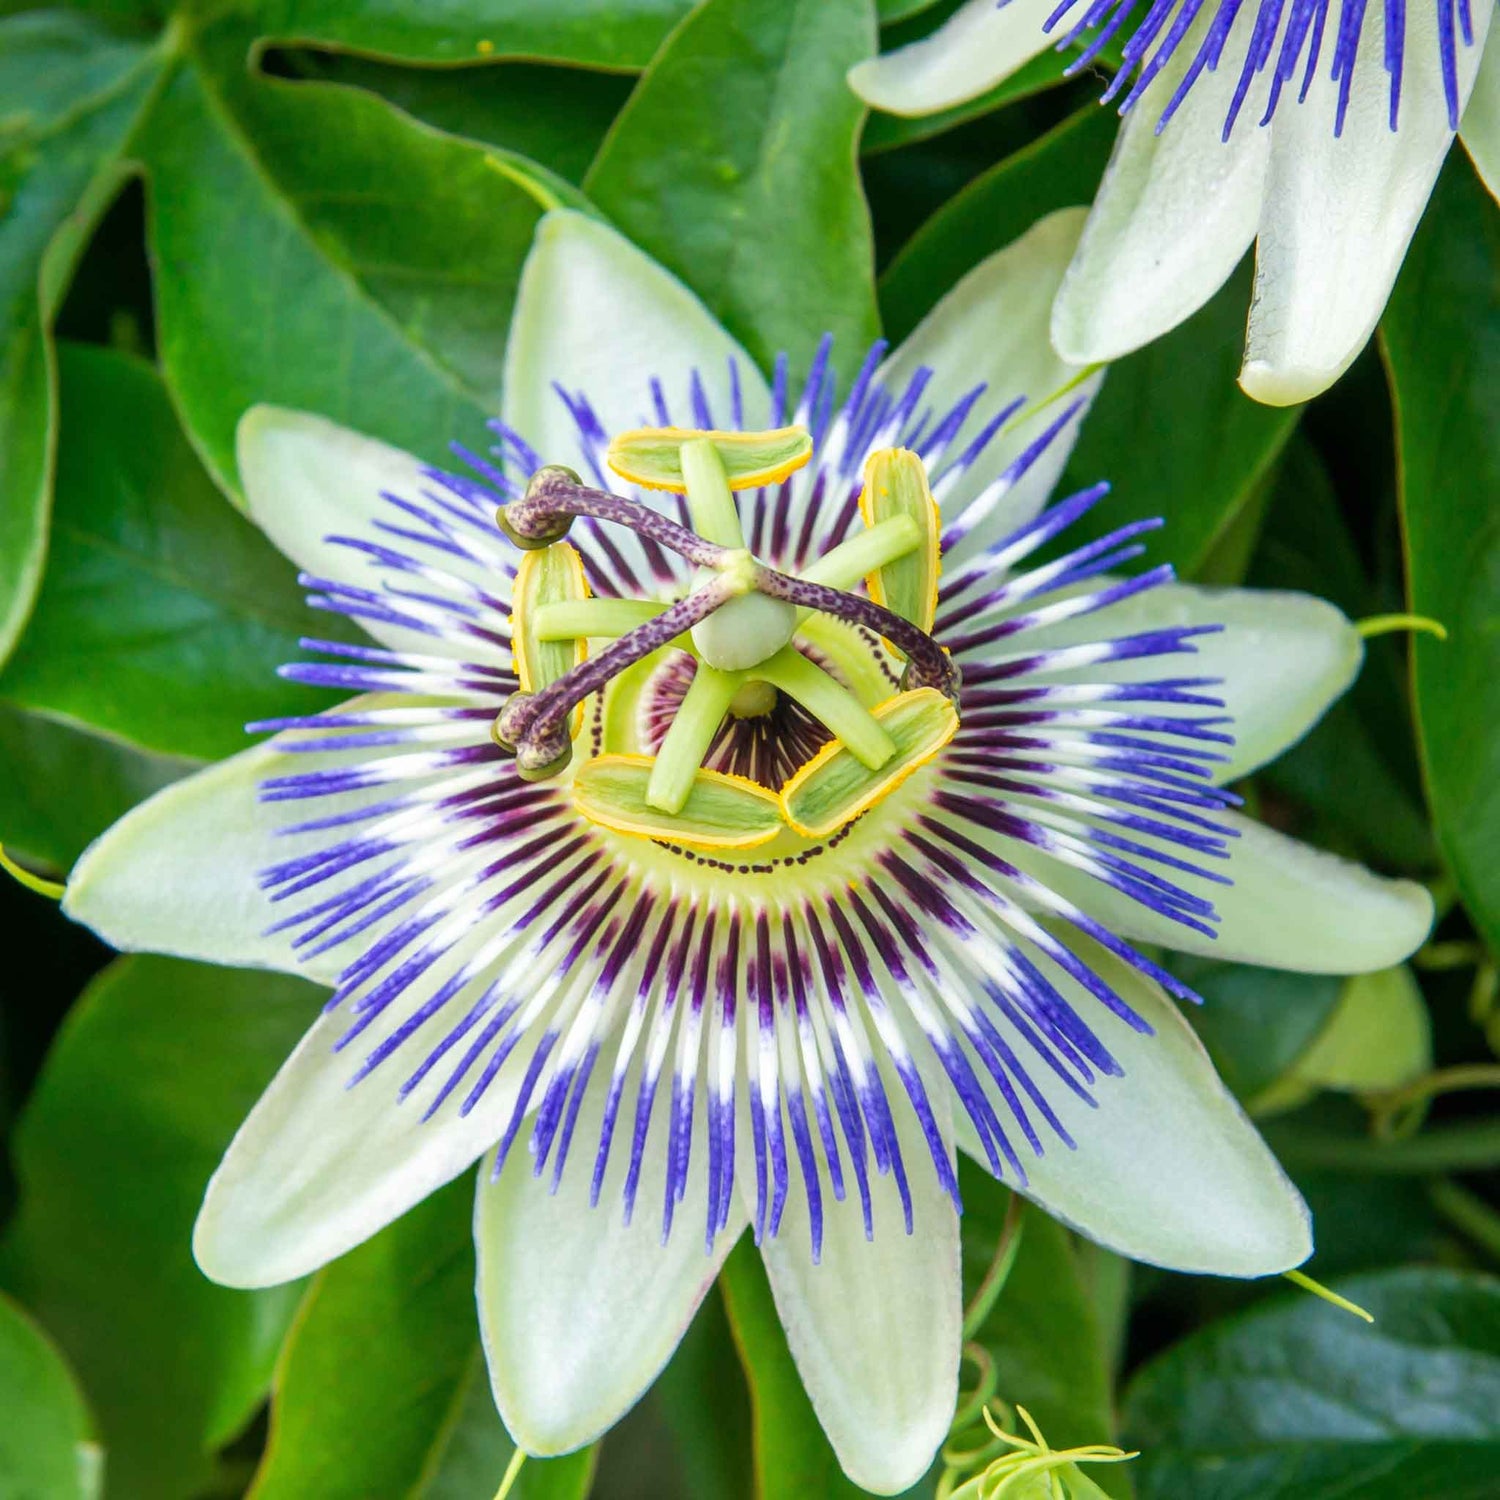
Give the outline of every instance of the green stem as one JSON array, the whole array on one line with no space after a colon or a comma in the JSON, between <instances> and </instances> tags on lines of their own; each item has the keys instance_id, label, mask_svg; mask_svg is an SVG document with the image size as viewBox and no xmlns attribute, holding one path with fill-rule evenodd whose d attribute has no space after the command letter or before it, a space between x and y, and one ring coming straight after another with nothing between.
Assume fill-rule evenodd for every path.
<instances>
[{"instance_id":1,"label":"green stem","mask_svg":"<svg viewBox=\"0 0 1500 1500\"><path fill-rule=\"evenodd\" d=\"M844 590L851 589L872 572L914 551L921 544L921 534L915 520L906 514L888 518L848 539L814 561L798 575L804 580Z\"/></svg>"},{"instance_id":2,"label":"green stem","mask_svg":"<svg viewBox=\"0 0 1500 1500\"><path fill-rule=\"evenodd\" d=\"M539 605L533 615L534 637L539 641L554 641L581 638L619 637L663 612L668 606L662 602L643 600L591 598L582 600L556 601Z\"/></svg>"},{"instance_id":3,"label":"green stem","mask_svg":"<svg viewBox=\"0 0 1500 1500\"><path fill-rule=\"evenodd\" d=\"M711 439L698 437L681 445L680 454L688 507L696 532L708 541L734 549L743 549L745 543L738 513L722 458Z\"/></svg>"},{"instance_id":4,"label":"green stem","mask_svg":"<svg viewBox=\"0 0 1500 1500\"><path fill-rule=\"evenodd\" d=\"M1500 1264L1500 1214L1475 1194L1450 1179L1441 1178L1429 1184L1427 1190L1432 1204L1450 1223L1482 1249L1496 1262Z\"/></svg>"},{"instance_id":5,"label":"green stem","mask_svg":"<svg viewBox=\"0 0 1500 1500\"><path fill-rule=\"evenodd\" d=\"M1388 1138L1397 1133L1395 1123L1399 1116L1414 1106L1423 1105L1444 1094L1461 1091L1500 1087L1500 1064L1464 1064L1430 1072L1401 1088L1370 1097L1368 1102L1372 1110L1372 1131L1377 1137Z\"/></svg>"},{"instance_id":6,"label":"green stem","mask_svg":"<svg viewBox=\"0 0 1500 1500\"><path fill-rule=\"evenodd\" d=\"M525 1450L517 1448L508 1465L494 1500L507 1500L524 1463L527 1457Z\"/></svg>"},{"instance_id":7,"label":"green stem","mask_svg":"<svg viewBox=\"0 0 1500 1500\"><path fill-rule=\"evenodd\" d=\"M691 792L695 778L712 741L742 683L741 674L721 671L701 661L654 760L645 799L649 805L673 816L681 812Z\"/></svg>"},{"instance_id":8,"label":"green stem","mask_svg":"<svg viewBox=\"0 0 1500 1500\"><path fill-rule=\"evenodd\" d=\"M1486 1119L1436 1128L1402 1140L1384 1141L1362 1136L1300 1131L1268 1125L1264 1132L1275 1153L1289 1169L1327 1169L1365 1175L1420 1175L1487 1170L1500 1166L1500 1115Z\"/></svg>"},{"instance_id":9,"label":"green stem","mask_svg":"<svg viewBox=\"0 0 1500 1500\"><path fill-rule=\"evenodd\" d=\"M1429 617L1408 613L1391 613L1368 617L1355 623L1355 629L1362 638L1367 639L1404 630L1431 634L1441 641L1447 641L1448 631L1442 623Z\"/></svg>"},{"instance_id":10,"label":"green stem","mask_svg":"<svg viewBox=\"0 0 1500 1500\"><path fill-rule=\"evenodd\" d=\"M879 722L859 701L832 676L789 645L757 667L756 674L788 694L822 722L867 769L878 770L896 753L896 746Z\"/></svg>"},{"instance_id":11,"label":"green stem","mask_svg":"<svg viewBox=\"0 0 1500 1500\"><path fill-rule=\"evenodd\" d=\"M991 1264L964 1315L962 1330L965 1340L976 1339L1009 1277L1020 1249L1024 1201L1018 1194L1012 1192Z\"/></svg>"},{"instance_id":12,"label":"green stem","mask_svg":"<svg viewBox=\"0 0 1500 1500\"><path fill-rule=\"evenodd\" d=\"M1295 1285L1340 1309L1356 1316L1368 1323L1375 1322L1374 1316L1365 1309L1336 1293L1300 1270L1293 1269L1281 1273L1283 1277Z\"/></svg>"},{"instance_id":13,"label":"green stem","mask_svg":"<svg viewBox=\"0 0 1500 1500\"><path fill-rule=\"evenodd\" d=\"M0 868L27 889L35 893L56 901L61 900L67 887L62 883L51 881L29 871L8 856L3 846L0 844Z\"/></svg>"}]
</instances>

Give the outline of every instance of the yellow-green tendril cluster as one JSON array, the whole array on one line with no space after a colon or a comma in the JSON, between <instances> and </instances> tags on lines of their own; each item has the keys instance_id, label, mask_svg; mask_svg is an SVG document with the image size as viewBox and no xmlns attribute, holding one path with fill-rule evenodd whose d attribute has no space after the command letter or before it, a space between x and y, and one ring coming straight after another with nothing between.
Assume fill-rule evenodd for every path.
<instances>
[{"instance_id":1,"label":"yellow-green tendril cluster","mask_svg":"<svg viewBox=\"0 0 1500 1500\"><path fill-rule=\"evenodd\" d=\"M984 1463L982 1470L959 1482L959 1472L950 1467L937 1488L937 1500L1103 1500L1104 1492L1080 1470L1082 1465L1123 1463L1139 1456L1113 1445L1097 1444L1053 1451L1026 1407L1017 1405L1013 1411L1000 1401L993 1403L1003 1413L1003 1423L988 1406L981 1414L992 1439L984 1448L968 1456L970 1464ZM1031 1435L1027 1438L1014 1431L1017 1416Z\"/></svg>"}]
</instances>

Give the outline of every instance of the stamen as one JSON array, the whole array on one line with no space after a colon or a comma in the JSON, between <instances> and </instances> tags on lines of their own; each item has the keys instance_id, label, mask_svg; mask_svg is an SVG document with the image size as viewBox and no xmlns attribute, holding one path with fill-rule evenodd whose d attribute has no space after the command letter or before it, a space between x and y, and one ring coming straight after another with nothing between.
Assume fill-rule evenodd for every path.
<instances>
[{"instance_id":1,"label":"stamen","mask_svg":"<svg viewBox=\"0 0 1500 1500\"><path fill-rule=\"evenodd\" d=\"M802 570L800 576L803 580L838 589L851 589L872 572L907 555L921 544L921 534L915 520L902 514L882 520L836 546Z\"/></svg>"},{"instance_id":2,"label":"stamen","mask_svg":"<svg viewBox=\"0 0 1500 1500\"><path fill-rule=\"evenodd\" d=\"M740 676L700 664L666 736L658 749L645 798L651 806L671 814L680 813L691 791L695 777L719 727L741 687Z\"/></svg>"},{"instance_id":3,"label":"stamen","mask_svg":"<svg viewBox=\"0 0 1500 1500\"><path fill-rule=\"evenodd\" d=\"M680 462L689 510L696 529L710 540L728 548L744 548L745 542L737 508L731 491L728 474L722 458L712 439L701 437L683 443L680 449Z\"/></svg>"},{"instance_id":4,"label":"stamen","mask_svg":"<svg viewBox=\"0 0 1500 1500\"><path fill-rule=\"evenodd\" d=\"M681 486L695 530L670 520L642 502L584 486L573 471L554 465L537 470L522 497L498 512L500 528L528 552L555 545L575 515L613 522L677 553L709 573L686 598L669 605L646 601L535 596L525 621L526 599L516 595L518 640L555 645L602 637L615 639L600 655L541 681L530 671L494 721L493 738L502 749L515 751L522 779L536 780L561 772L572 756L565 715L627 668L688 632L701 662L700 674L660 752L645 801L658 812L680 812L732 700L746 688L782 689L825 724L867 770L877 771L897 748L859 699L790 644L799 625L814 610L886 638L907 658L902 689L934 688L956 703L960 676L951 656L928 634L936 595L937 510L916 453L884 449L870 460L887 515L866 511L866 529L795 578L760 562L746 549L733 491L805 463L811 440L799 427L769 433L725 434L667 428L628 433L611 444L607 462L649 487ZM904 607L897 609L834 585L865 581L873 593L899 578ZM904 584L914 557L918 599Z\"/></svg>"}]
</instances>

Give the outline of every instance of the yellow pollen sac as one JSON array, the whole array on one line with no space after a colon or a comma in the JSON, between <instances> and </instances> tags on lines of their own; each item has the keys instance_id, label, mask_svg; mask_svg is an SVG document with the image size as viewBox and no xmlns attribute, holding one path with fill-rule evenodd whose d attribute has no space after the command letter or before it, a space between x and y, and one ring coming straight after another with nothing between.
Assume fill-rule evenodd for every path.
<instances>
[{"instance_id":1,"label":"yellow pollen sac","mask_svg":"<svg viewBox=\"0 0 1500 1500\"><path fill-rule=\"evenodd\" d=\"M618 833L704 849L746 849L767 843L783 830L781 810L777 795L747 778L701 769L695 773L688 795L677 813L664 812L646 800L655 759L640 755L606 754L586 761L575 774L572 789L576 808L587 820Z\"/></svg>"},{"instance_id":2,"label":"yellow pollen sac","mask_svg":"<svg viewBox=\"0 0 1500 1500\"><path fill-rule=\"evenodd\" d=\"M587 638L545 639L531 627L543 606L589 600L590 592L579 552L567 542L556 542L543 549L522 553L512 591L512 654L521 692L536 693L584 661L587 648ZM583 704L575 708L570 727L575 735L582 723Z\"/></svg>"},{"instance_id":3,"label":"yellow pollen sac","mask_svg":"<svg viewBox=\"0 0 1500 1500\"><path fill-rule=\"evenodd\" d=\"M872 599L930 634L936 610L940 561L940 511L929 487L925 468L917 454L905 449L883 449L871 455L866 464L864 482L858 506L869 529L897 517L905 517L915 524L920 539L912 549L868 573L866 582Z\"/></svg>"},{"instance_id":4,"label":"yellow pollen sac","mask_svg":"<svg viewBox=\"0 0 1500 1500\"><path fill-rule=\"evenodd\" d=\"M668 428L646 428L621 433L612 438L605 457L610 468L621 477L644 488L682 492L687 488L681 451L684 445L707 440L720 456L730 490L754 488L778 482L805 465L813 453L810 433L800 425L765 431L732 432Z\"/></svg>"},{"instance_id":5,"label":"yellow pollen sac","mask_svg":"<svg viewBox=\"0 0 1500 1500\"><path fill-rule=\"evenodd\" d=\"M861 763L840 740L831 741L793 775L779 794L785 822L806 838L825 838L877 804L942 749L956 734L960 722L953 703L936 689L924 688L895 695L871 711L896 746L895 753L874 770Z\"/></svg>"}]
</instances>

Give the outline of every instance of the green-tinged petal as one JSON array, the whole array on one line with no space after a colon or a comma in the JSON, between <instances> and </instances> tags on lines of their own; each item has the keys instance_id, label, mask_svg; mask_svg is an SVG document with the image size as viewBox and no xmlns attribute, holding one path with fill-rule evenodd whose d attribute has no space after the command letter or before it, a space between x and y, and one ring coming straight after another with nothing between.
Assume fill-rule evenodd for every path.
<instances>
[{"instance_id":1,"label":"green-tinged petal","mask_svg":"<svg viewBox=\"0 0 1500 1500\"><path fill-rule=\"evenodd\" d=\"M1218 68L1202 72L1175 116L1158 135L1157 124L1200 46L1191 33L1127 116L1052 313L1051 334L1056 348L1071 359L1083 362L1111 360L1153 341L1199 309L1229 276L1256 235L1272 133L1257 123L1263 102L1248 97L1228 144L1221 140L1222 123L1241 74L1243 56L1254 28L1242 25L1233 31ZM1268 70L1258 90L1263 97ZM1196 29L1207 30L1207 15Z\"/></svg>"},{"instance_id":2,"label":"green-tinged petal","mask_svg":"<svg viewBox=\"0 0 1500 1500\"><path fill-rule=\"evenodd\" d=\"M1280 406L1305 401L1333 384L1364 347L1381 313L1452 140L1442 83L1435 8L1414 5L1408 14L1399 130L1389 129L1389 80L1380 67L1355 67L1342 135L1333 134L1339 84L1320 72L1303 104L1277 112L1241 386L1255 399ZM1474 44L1456 49L1460 103L1468 100L1494 7L1480 5L1473 18ZM1385 41L1382 8L1370 7L1361 41L1361 55L1379 57Z\"/></svg>"},{"instance_id":3,"label":"green-tinged petal","mask_svg":"<svg viewBox=\"0 0 1500 1500\"><path fill-rule=\"evenodd\" d=\"M1460 127L1461 139L1480 177L1494 198L1500 201L1500 46L1485 49Z\"/></svg>"},{"instance_id":4,"label":"green-tinged petal","mask_svg":"<svg viewBox=\"0 0 1500 1500\"><path fill-rule=\"evenodd\" d=\"M1213 820L1234 833L1223 869L1234 883L1209 890L1222 920L1213 938L1163 916L1081 872L1000 836L989 839L993 846L1123 938L1230 960L1307 973L1355 974L1385 968L1406 958L1424 941L1432 924L1433 902L1427 888L1412 881L1384 878L1353 862L1312 847L1232 812L1219 812Z\"/></svg>"},{"instance_id":5,"label":"green-tinged petal","mask_svg":"<svg viewBox=\"0 0 1500 1500\"><path fill-rule=\"evenodd\" d=\"M913 1233L905 1233L901 1202L890 1174L872 1177L873 1237L867 1239L858 1195L851 1191L838 1202L823 1182L824 1235L820 1263L811 1261L807 1197L793 1186L779 1233L762 1241L761 1251L791 1352L819 1420L849 1478L876 1494L895 1494L915 1483L926 1471L948 1431L955 1407L962 1318L959 1224L955 1206L937 1182L927 1148L910 1110L902 1106L893 1111L913 1202ZM950 1125L945 1092L934 1083L928 1090L940 1129Z\"/></svg>"},{"instance_id":6,"label":"green-tinged petal","mask_svg":"<svg viewBox=\"0 0 1500 1500\"><path fill-rule=\"evenodd\" d=\"M358 552L329 540L337 536L371 536L371 523L380 516L383 492L418 502L434 483L423 475L424 464L412 455L314 414L265 405L252 407L238 423L235 453L249 513L273 543L305 572L375 587L378 576ZM477 645L471 636L450 640L400 629L378 620L361 620L364 629L392 648L472 658ZM459 575L494 590L504 579L446 553L442 565Z\"/></svg>"},{"instance_id":7,"label":"green-tinged petal","mask_svg":"<svg viewBox=\"0 0 1500 1500\"><path fill-rule=\"evenodd\" d=\"M550 1162L539 1181L532 1157L519 1140L497 1181L491 1179L489 1163L481 1166L475 1216L480 1324L494 1395L507 1427L522 1447L535 1454L557 1454L578 1448L611 1427L638 1399L666 1364L746 1222L736 1199L728 1225L705 1250L708 1177L702 1170L689 1171L670 1237L662 1244L662 1208L666 1175L665 1124L647 1141L634 1215L625 1225L622 1192L631 1154L625 1126L618 1130L596 1208L589 1205L591 1178L606 1105L609 1078L602 1067L584 1094L564 1175L553 1192ZM701 1111L696 1149L704 1149Z\"/></svg>"},{"instance_id":8,"label":"green-tinged petal","mask_svg":"<svg viewBox=\"0 0 1500 1500\"><path fill-rule=\"evenodd\" d=\"M1213 769L1213 779L1222 784L1242 777L1300 740L1354 681L1363 659L1363 643L1356 630L1337 608L1313 596L1290 591L1209 588L1174 584L1152 589L1081 619L1028 634L1027 641L1049 646L1110 638L1174 626L1223 625L1223 631L1193 639L1194 656L1182 659L1182 674L1222 679L1221 685L1202 689L1203 694L1221 697L1234 721L1223 728L1235 737L1233 746L1212 746L1228 758ZM1093 666L1067 675L1080 680L1141 680L1140 663ZM1186 718L1217 711L1197 709L1181 711Z\"/></svg>"},{"instance_id":9,"label":"green-tinged petal","mask_svg":"<svg viewBox=\"0 0 1500 1500\"><path fill-rule=\"evenodd\" d=\"M1067 389L1069 400L1093 397L1103 373L1084 376L1084 367L1061 359L1051 348L1048 333L1049 309L1082 229L1084 209L1062 209L1040 220L1020 238L983 261L957 283L883 365L877 378L899 390L923 366L934 372L923 398L936 411L945 411L982 381L988 387L948 450L955 457L1003 405L1024 396L1033 406L992 442L952 489L943 485L939 465L933 484L947 524L1060 415L1062 403L1047 404ZM1076 439L1081 413L944 561L964 556L1035 515L1045 503Z\"/></svg>"},{"instance_id":10,"label":"green-tinged petal","mask_svg":"<svg viewBox=\"0 0 1500 1500\"><path fill-rule=\"evenodd\" d=\"M1397 1089L1430 1070L1433 1059L1432 1022L1419 984L1409 965L1402 965L1352 978L1344 984L1338 1007L1328 1024L1294 1066L1295 1076L1321 1088L1360 1092Z\"/></svg>"},{"instance_id":11,"label":"green-tinged petal","mask_svg":"<svg viewBox=\"0 0 1500 1500\"><path fill-rule=\"evenodd\" d=\"M423 1118L452 1069L435 1067L406 1098L398 1090L417 1065L453 1027L453 1017L441 1011L412 1032L407 1043L357 1082L352 1081L363 1063L472 951L472 942L445 958L422 992L387 1008L344 1052L334 1050L353 1020L347 1009L332 1010L315 1022L239 1129L209 1184L194 1231L193 1252L205 1275L225 1285L253 1288L295 1279L347 1252L466 1169L500 1137L511 1112L531 1048L518 1047L466 1117L458 1111L469 1084L463 1084L428 1121Z\"/></svg>"},{"instance_id":12,"label":"green-tinged petal","mask_svg":"<svg viewBox=\"0 0 1500 1500\"><path fill-rule=\"evenodd\" d=\"M1055 0L1015 0L1001 7L992 0L968 0L948 21L926 38L854 66L847 75L850 87L872 108L901 116L923 116L960 104L984 92L1055 43L1056 37L1043 31L1043 24L1056 8Z\"/></svg>"},{"instance_id":13,"label":"green-tinged petal","mask_svg":"<svg viewBox=\"0 0 1500 1500\"><path fill-rule=\"evenodd\" d=\"M1048 1138L1042 1158L1024 1158L1029 1180L1021 1190L1081 1233L1131 1258L1186 1271L1235 1276L1269 1275L1302 1263L1313 1250L1307 1206L1217 1075L1202 1045L1175 1005L1156 984L1094 945L1068 939L1090 965L1155 1031L1146 1036L1105 1010L1069 977L1058 980L1064 996L1083 1016L1123 1069L1123 1077L1101 1077L1093 1088L1097 1109L1061 1089L1049 1096L1077 1149ZM973 1141L967 1147L981 1163L985 1155Z\"/></svg>"},{"instance_id":14,"label":"green-tinged petal","mask_svg":"<svg viewBox=\"0 0 1500 1500\"><path fill-rule=\"evenodd\" d=\"M586 393L606 432L639 428L652 411L649 379L657 376L672 408L686 411L692 374L696 369L715 418L726 422L731 408L730 359L737 365L747 421L760 421L769 409L769 395L761 375L740 346L719 325L693 293L612 228L577 213L561 209L543 217L525 265L507 349L503 411L506 422L525 437L545 462L566 464L594 480L579 446L576 425L552 385Z\"/></svg>"},{"instance_id":15,"label":"green-tinged petal","mask_svg":"<svg viewBox=\"0 0 1500 1500\"><path fill-rule=\"evenodd\" d=\"M122 951L152 951L235 966L278 969L331 983L338 963L299 963L287 934L266 934L277 913L256 878L271 863L327 846L327 832L280 838L275 831L288 821L284 809L259 801L258 788L265 776L309 767L267 745L251 749L178 781L132 809L83 852L72 872L63 904L67 914Z\"/></svg>"}]
</instances>

